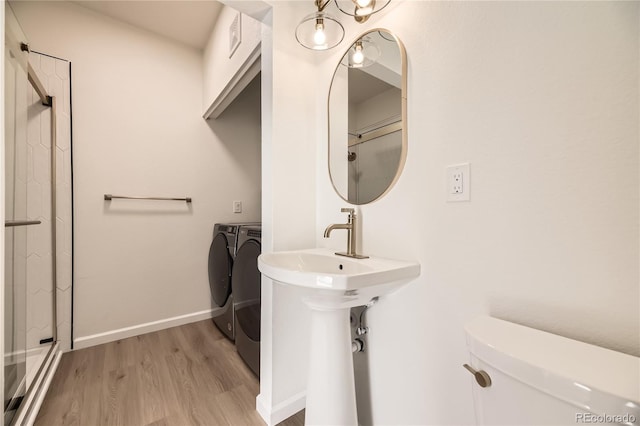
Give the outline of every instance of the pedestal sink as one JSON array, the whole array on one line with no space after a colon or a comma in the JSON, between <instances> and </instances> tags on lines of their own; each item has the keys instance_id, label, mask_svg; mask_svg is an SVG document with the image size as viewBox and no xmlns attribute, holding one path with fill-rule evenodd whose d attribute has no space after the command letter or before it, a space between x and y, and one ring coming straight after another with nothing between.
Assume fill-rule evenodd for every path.
<instances>
[{"instance_id":1,"label":"pedestal sink","mask_svg":"<svg viewBox=\"0 0 640 426\"><path fill-rule=\"evenodd\" d=\"M388 294L420 275L419 263L378 258L354 259L336 255L329 249L309 249L305 250L268 253L258 256L258 267L264 275L279 283L304 289L303 301L311 308L310 354L309 375L307 389L305 421L306 425L357 425L357 419L349 318L350 308L366 304L373 298Z\"/></svg>"}]
</instances>

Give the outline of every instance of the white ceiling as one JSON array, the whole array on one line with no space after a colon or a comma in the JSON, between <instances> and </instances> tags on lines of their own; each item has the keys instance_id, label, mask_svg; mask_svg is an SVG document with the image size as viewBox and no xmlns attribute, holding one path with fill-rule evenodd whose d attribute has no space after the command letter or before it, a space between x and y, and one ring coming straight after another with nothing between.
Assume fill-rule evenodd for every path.
<instances>
[{"instance_id":1,"label":"white ceiling","mask_svg":"<svg viewBox=\"0 0 640 426\"><path fill-rule=\"evenodd\" d=\"M201 0L197 1L185 0L160 1L150 0L114 0L100 1L73 1L77 4L113 18L166 37L198 49L203 49L206 43L223 5L217 1L211 0Z\"/></svg>"}]
</instances>

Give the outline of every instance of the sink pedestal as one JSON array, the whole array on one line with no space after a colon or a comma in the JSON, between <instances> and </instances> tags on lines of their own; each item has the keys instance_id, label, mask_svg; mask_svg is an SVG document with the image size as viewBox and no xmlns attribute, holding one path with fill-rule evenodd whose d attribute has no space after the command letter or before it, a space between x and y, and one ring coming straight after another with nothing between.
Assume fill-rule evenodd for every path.
<instances>
[{"instance_id":1,"label":"sink pedestal","mask_svg":"<svg viewBox=\"0 0 640 426\"><path fill-rule=\"evenodd\" d=\"M261 272L275 282L294 286L304 291L303 301L311 310L309 375L307 386L305 424L310 425L327 425L352 426L357 425L357 418L353 360L351 349L350 318L350 308L366 304L374 298L389 294L420 275L420 267L418 263L378 258L359 259L337 256L330 249L310 249L297 251L264 253L258 257L258 265Z\"/></svg>"},{"instance_id":2,"label":"sink pedestal","mask_svg":"<svg viewBox=\"0 0 640 426\"><path fill-rule=\"evenodd\" d=\"M310 300L304 300L311 309L310 360L306 402L305 425L339 425L350 426L357 425L357 418L353 361L351 349L350 316L350 308L330 308L316 305Z\"/></svg>"}]
</instances>

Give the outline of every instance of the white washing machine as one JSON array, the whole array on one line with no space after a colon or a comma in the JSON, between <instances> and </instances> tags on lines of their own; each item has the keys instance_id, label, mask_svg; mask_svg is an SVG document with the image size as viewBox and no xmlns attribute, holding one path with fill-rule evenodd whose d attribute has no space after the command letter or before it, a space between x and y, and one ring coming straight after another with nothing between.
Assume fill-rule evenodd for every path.
<instances>
[{"instance_id":1,"label":"white washing machine","mask_svg":"<svg viewBox=\"0 0 640 426\"><path fill-rule=\"evenodd\" d=\"M260 377L260 339L261 295L261 276L257 264L257 259L261 252L261 226L251 225L240 226L237 241L237 251L232 274L233 280L235 335L236 347L239 355L254 373Z\"/></svg>"}]
</instances>

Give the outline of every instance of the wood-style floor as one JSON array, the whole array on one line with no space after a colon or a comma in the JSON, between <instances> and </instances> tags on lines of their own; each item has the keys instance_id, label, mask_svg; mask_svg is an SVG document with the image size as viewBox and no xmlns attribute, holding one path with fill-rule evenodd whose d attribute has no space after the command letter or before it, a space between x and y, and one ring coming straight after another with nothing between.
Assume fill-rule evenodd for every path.
<instances>
[{"instance_id":1,"label":"wood-style floor","mask_svg":"<svg viewBox=\"0 0 640 426\"><path fill-rule=\"evenodd\" d=\"M153 426L226 425L248 426L265 424L255 409L255 398L259 391L258 380L239 357L233 344L223 336L210 320L190 324L67 353L63 355L35 423L40 426L63 425L98 426L104 425ZM295 426L304 424L304 411L280 424L290 426Z\"/></svg>"}]
</instances>

